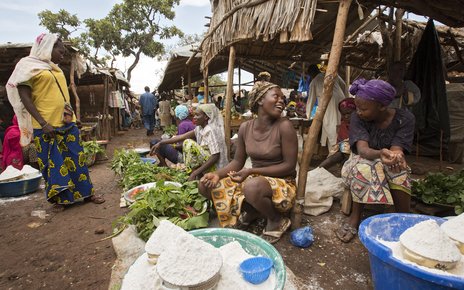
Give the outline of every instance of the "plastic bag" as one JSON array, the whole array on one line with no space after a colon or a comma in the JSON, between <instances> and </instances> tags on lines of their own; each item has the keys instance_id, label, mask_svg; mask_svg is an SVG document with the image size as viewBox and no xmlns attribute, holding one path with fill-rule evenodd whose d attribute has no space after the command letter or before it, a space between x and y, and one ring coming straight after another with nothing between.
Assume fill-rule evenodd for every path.
<instances>
[{"instance_id":1,"label":"plastic bag","mask_svg":"<svg viewBox=\"0 0 464 290\"><path fill-rule=\"evenodd\" d=\"M313 231L311 227L307 226L295 230L291 232L290 240L293 245L298 247L305 248L311 246L314 241Z\"/></svg>"}]
</instances>

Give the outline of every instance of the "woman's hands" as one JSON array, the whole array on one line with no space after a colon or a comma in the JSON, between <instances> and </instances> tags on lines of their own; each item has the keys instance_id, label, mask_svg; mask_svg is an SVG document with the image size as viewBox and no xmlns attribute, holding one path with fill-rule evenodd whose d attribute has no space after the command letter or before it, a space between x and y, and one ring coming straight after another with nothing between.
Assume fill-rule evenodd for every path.
<instances>
[{"instance_id":1,"label":"woman's hands","mask_svg":"<svg viewBox=\"0 0 464 290\"><path fill-rule=\"evenodd\" d=\"M161 144L161 141L157 143L158 144L153 145L150 151L149 155L155 155L159 149L160 145L161 146L160 142Z\"/></svg>"},{"instance_id":2,"label":"woman's hands","mask_svg":"<svg viewBox=\"0 0 464 290\"><path fill-rule=\"evenodd\" d=\"M391 171L397 173L407 168L407 165L404 154L402 151L394 151L387 149L382 149L380 153L380 156L382 163L386 165L390 170Z\"/></svg>"},{"instance_id":3,"label":"woman's hands","mask_svg":"<svg viewBox=\"0 0 464 290\"><path fill-rule=\"evenodd\" d=\"M207 173L201 178L200 182L206 186L208 188L215 188L217 185L220 179L219 175L213 172L214 173Z\"/></svg>"},{"instance_id":4,"label":"woman's hands","mask_svg":"<svg viewBox=\"0 0 464 290\"><path fill-rule=\"evenodd\" d=\"M240 172L230 171L228 174L232 181L239 183L244 182L246 179L250 174L250 169L248 168L244 168L239 171Z\"/></svg>"},{"instance_id":5,"label":"woman's hands","mask_svg":"<svg viewBox=\"0 0 464 290\"><path fill-rule=\"evenodd\" d=\"M50 138L54 138L55 136L55 132L53 126L49 125L51 124L46 123L42 128L43 133L49 137Z\"/></svg>"}]
</instances>

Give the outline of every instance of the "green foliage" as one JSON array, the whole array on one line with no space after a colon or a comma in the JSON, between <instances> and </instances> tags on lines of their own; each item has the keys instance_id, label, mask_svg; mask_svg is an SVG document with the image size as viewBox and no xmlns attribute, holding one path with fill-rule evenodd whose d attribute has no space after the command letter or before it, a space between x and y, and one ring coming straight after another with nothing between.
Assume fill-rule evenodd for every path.
<instances>
[{"instance_id":1,"label":"green foliage","mask_svg":"<svg viewBox=\"0 0 464 290\"><path fill-rule=\"evenodd\" d=\"M171 136L173 136L177 134L177 127L174 125L172 124L168 126L163 130L165 134L167 134Z\"/></svg>"},{"instance_id":2,"label":"green foliage","mask_svg":"<svg viewBox=\"0 0 464 290\"><path fill-rule=\"evenodd\" d=\"M87 165L89 166L94 163L95 159L93 158L99 153L105 153L105 150L95 141L86 141L84 142L83 143L83 151L85 158L86 161L87 159Z\"/></svg>"},{"instance_id":3,"label":"green foliage","mask_svg":"<svg viewBox=\"0 0 464 290\"><path fill-rule=\"evenodd\" d=\"M464 170L451 175L446 175L440 172L436 173L430 173L422 180L412 182L412 194L427 204L431 204L435 203L440 204L450 205L455 207L455 214L461 214L464 210Z\"/></svg>"},{"instance_id":4,"label":"green foliage","mask_svg":"<svg viewBox=\"0 0 464 290\"><path fill-rule=\"evenodd\" d=\"M115 150L113 156L111 163L111 169L117 174L121 176L127 168L134 164L138 164L142 163L142 161L139 156L135 151L122 149L120 150Z\"/></svg>"},{"instance_id":5,"label":"green foliage","mask_svg":"<svg viewBox=\"0 0 464 290\"><path fill-rule=\"evenodd\" d=\"M124 0L120 3L115 4L107 16L102 19L87 19L83 21L87 31L72 39L71 34L77 31L82 23L77 17L62 9L57 14L47 10L39 12L40 24L53 33L60 33L65 40L70 40L76 46L91 60L97 65L101 65L106 61L118 55L136 57L128 69L127 78L130 82L132 71L139 62L141 54L151 57L155 57L164 53L164 46L159 40L184 35L176 26L163 26L159 24L161 20L173 20L175 15L173 7L179 4L180 0ZM112 57L99 57L102 48ZM90 55L92 49L94 54Z\"/></svg>"},{"instance_id":6,"label":"green foliage","mask_svg":"<svg viewBox=\"0 0 464 290\"><path fill-rule=\"evenodd\" d=\"M136 226L139 237L146 241L151 235L158 225L161 219L167 219L186 230L203 227L207 227L209 216L205 206L206 199L199 194L196 181L184 183L182 187L178 187L170 184L166 184L163 180L157 182L156 186L138 194L136 200L130 207L130 212L117 220L116 225L117 228L125 227L128 223Z\"/></svg>"}]
</instances>

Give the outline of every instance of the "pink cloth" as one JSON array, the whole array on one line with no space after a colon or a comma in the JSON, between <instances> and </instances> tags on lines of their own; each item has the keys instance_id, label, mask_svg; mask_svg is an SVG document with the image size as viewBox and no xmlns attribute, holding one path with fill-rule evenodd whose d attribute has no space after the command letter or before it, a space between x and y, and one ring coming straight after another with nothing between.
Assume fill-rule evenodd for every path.
<instances>
[{"instance_id":1,"label":"pink cloth","mask_svg":"<svg viewBox=\"0 0 464 290\"><path fill-rule=\"evenodd\" d=\"M20 137L21 135L16 114L12 121L13 124L6 129L4 138L3 147L3 157L1 165L4 170L7 166L12 165L16 168L20 170L23 168L23 159L22 148L20 144Z\"/></svg>"}]
</instances>

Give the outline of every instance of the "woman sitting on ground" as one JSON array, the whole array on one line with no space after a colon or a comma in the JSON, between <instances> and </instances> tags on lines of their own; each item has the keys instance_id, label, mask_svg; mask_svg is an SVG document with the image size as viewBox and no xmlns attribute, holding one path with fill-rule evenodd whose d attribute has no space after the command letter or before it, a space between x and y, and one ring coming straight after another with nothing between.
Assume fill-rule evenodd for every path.
<instances>
[{"instance_id":1,"label":"woman sitting on ground","mask_svg":"<svg viewBox=\"0 0 464 290\"><path fill-rule=\"evenodd\" d=\"M194 130L168 139L161 140L152 147L150 154L160 153L161 149L164 145L177 143L183 141L183 161L190 174L189 180L193 180L201 178L207 172L215 170L222 167L227 164L227 149L225 145L224 128L222 116L214 104L202 104L196 109L194 119L196 126Z\"/></svg>"},{"instance_id":2,"label":"woman sitting on ground","mask_svg":"<svg viewBox=\"0 0 464 290\"><path fill-rule=\"evenodd\" d=\"M363 209L364 204L394 204L396 212L410 212L410 193L411 189L410 176L410 170L406 162L404 153L410 151L413 139L415 120L414 115L407 110L390 108L388 107L394 98L396 93L394 88L386 82L379 80L369 80L359 79L354 82L350 89L350 93L356 96L355 101L357 114L352 114L350 125L349 142L353 153L349 160L345 163L342 169L342 177L346 185L350 188L353 202L352 211L347 223L343 224L336 232L338 238L344 242L348 242L356 235Z\"/></svg>"},{"instance_id":3,"label":"woman sitting on ground","mask_svg":"<svg viewBox=\"0 0 464 290\"><path fill-rule=\"evenodd\" d=\"M234 227L243 229L260 216L264 216L268 221L262 237L272 243L277 242L285 231L289 228L291 223L289 219L281 214L291 209L294 203L296 188L295 184L297 153L297 136L291 122L287 118L282 118L281 114L285 107L283 93L278 86L269 82L262 81L256 83L250 93L249 105L253 113L257 114L257 118L243 123L240 127L236 144L236 152L233 160L225 167L214 172L205 174L200 183L199 188L201 193L213 201L222 227ZM253 168L243 168L248 155L251 159Z\"/></svg>"},{"instance_id":4,"label":"woman sitting on ground","mask_svg":"<svg viewBox=\"0 0 464 290\"><path fill-rule=\"evenodd\" d=\"M171 163L176 164L183 162L182 152L182 143L179 142L171 145L167 144L161 145L158 150L155 154L160 161L160 166L166 166L166 159L168 159ZM182 135L195 129L195 126L189 116L189 111L186 105L178 105L175 109L176 118L180 121L177 127L177 136ZM160 139L155 139L150 142L151 149L155 145L160 142Z\"/></svg>"}]
</instances>

